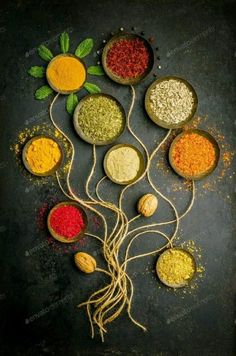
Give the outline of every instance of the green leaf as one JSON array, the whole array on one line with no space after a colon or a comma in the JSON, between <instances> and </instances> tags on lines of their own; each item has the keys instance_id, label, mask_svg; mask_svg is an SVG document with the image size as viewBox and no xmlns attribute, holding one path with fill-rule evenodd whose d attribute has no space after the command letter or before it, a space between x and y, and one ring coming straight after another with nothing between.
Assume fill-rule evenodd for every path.
<instances>
[{"instance_id":1,"label":"green leaf","mask_svg":"<svg viewBox=\"0 0 236 356\"><path fill-rule=\"evenodd\" d=\"M71 94L67 97L66 106L67 111L69 114L73 114L74 110L78 103L78 97L74 94L73 93Z\"/></svg>"},{"instance_id":2,"label":"green leaf","mask_svg":"<svg viewBox=\"0 0 236 356\"><path fill-rule=\"evenodd\" d=\"M38 66L32 66L28 71L28 75L29 73L32 77L37 78L43 78L45 74L45 68L41 66L42 67Z\"/></svg>"},{"instance_id":3,"label":"green leaf","mask_svg":"<svg viewBox=\"0 0 236 356\"><path fill-rule=\"evenodd\" d=\"M84 85L84 87L88 92L92 94L96 93L100 93L101 91L101 90L97 85L90 83L86 82Z\"/></svg>"},{"instance_id":4,"label":"green leaf","mask_svg":"<svg viewBox=\"0 0 236 356\"><path fill-rule=\"evenodd\" d=\"M60 45L62 53L67 53L69 50L69 36L67 32L63 32L60 36Z\"/></svg>"},{"instance_id":5,"label":"green leaf","mask_svg":"<svg viewBox=\"0 0 236 356\"><path fill-rule=\"evenodd\" d=\"M83 40L78 46L74 54L80 58L82 58L88 55L91 51L93 47L93 39L90 38Z\"/></svg>"},{"instance_id":6,"label":"green leaf","mask_svg":"<svg viewBox=\"0 0 236 356\"><path fill-rule=\"evenodd\" d=\"M47 85L45 85L36 90L35 94L35 98L38 100L42 100L48 97L49 95L53 93L53 89Z\"/></svg>"},{"instance_id":7,"label":"green leaf","mask_svg":"<svg viewBox=\"0 0 236 356\"><path fill-rule=\"evenodd\" d=\"M88 71L87 69L88 74L95 75L99 75L97 76L103 75L105 74L103 70L102 66L98 65L99 66L92 66L88 67Z\"/></svg>"},{"instance_id":8,"label":"green leaf","mask_svg":"<svg viewBox=\"0 0 236 356\"><path fill-rule=\"evenodd\" d=\"M51 51L45 46L44 45L40 45L38 49L38 54L42 59L46 61L50 61L53 57L53 55Z\"/></svg>"}]
</instances>

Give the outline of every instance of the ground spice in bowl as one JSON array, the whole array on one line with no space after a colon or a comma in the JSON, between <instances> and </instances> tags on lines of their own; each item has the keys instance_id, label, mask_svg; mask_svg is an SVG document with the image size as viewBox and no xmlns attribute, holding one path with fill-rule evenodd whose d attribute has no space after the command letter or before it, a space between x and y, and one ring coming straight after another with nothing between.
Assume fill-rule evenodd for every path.
<instances>
[{"instance_id":1,"label":"ground spice in bowl","mask_svg":"<svg viewBox=\"0 0 236 356\"><path fill-rule=\"evenodd\" d=\"M56 91L62 94L67 94L72 93L78 91L82 87L85 82L86 78L86 69L84 65L81 60L77 57L73 55L69 54L62 54L53 58L50 62L47 68L46 74L49 85Z\"/></svg>"},{"instance_id":2,"label":"ground spice in bowl","mask_svg":"<svg viewBox=\"0 0 236 356\"><path fill-rule=\"evenodd\" d=\"M41 176L45 176L54 174L59 167L62 161L62 151L58 143L52 138L44 136L37 136L29 140L24 147L22 157L23 155L23 161L25 166L29 172L35 175Z\"/></svg>"},{"instance_id":3,"label":"ground spice in bowl","mask_svg":"<svg viewBox=\"0 0 236 356\"><path fill-rule=\"evenodd\" d=\"M108 76L113 80L121 84L136 84L145 77L149 73L153 66L154 61L154 57L152 49L149 43L143 38L137 35L131 34L120 34L111 38L106 45L103 51L102 60L104 69Z\"/></svg>"},{"instance_id":4,"label":"ground spice in bowl","mask_svg":"<svg viewBox=\"0 0 236 356\"><path fill-rule=\"evenodd\" d=\"M111 143L121 135L125 128L126 122L126 118L124 110L120 103L112 96L105 94L91 94L83 98L79 103L74 112L74 125L77 132L80 136L83 139L87 142L92 144L103 145Z\"/></svg>"},{"instance_id":5,"label":"ground spice in bowl","mask_svg":"<svg viewBox=\"0 0 236 356\"><path fill-rule=\"evenodd\" d=\"M186 286L190 282L194 275L196 271L196 265L194 257L187 251L179 248L170 248L162 253L157 260L156 269L157 274L161 282L170 287L177 288Z\"/></svg>"},{"instance_id":6,"label":"ground spice in bowl","mask_svg":"<svg viewBox=\"0 0 236 356\"><path fill-rule=\"evenodd\" d=\"M144 170L144 163L143 158L139 150L135 147L131 145L125 144L120 144L112 147L106 154L104 160L104 168L107 175L113 182L124 185L132 183L140 177Z\"/></svg>"},{"instance_id":7,"label":"ground spice in bowl","mask_svg":"<svg viewBox=\"0 0 236 356\"><path fill-rule=\"evenodd\" d=\"M61 242L68 243L74 242L78 240L83 237L83 233L87 225L87 217L84 211L77 203L69 202L63 202L56 205L50 212L48 216L47 222L48 226L50 232L53 237Z\"/></svg>"},{"instance_id":8,"label":"ground spice in bowl","mask_svg":"<svg viewBox=\"0 0 236 356\"><path fill-rule=\"evenodd\" d=\"M178 174L185 178L190 179L200 179L205 177L213 171L216 167L218 163L219 157L219 147L217 143L213 137L208 133L202 130L192 129L194 130L187 130L182 133L175 138L170 147L169 154L169 160L172 167Z\"/></svg>"},{"instance_id":9,"label":"ground spice in bowl","mask_svg":"<svg viewBox=\"0 0 236 356\"><path fill-rule=\"evenodd\" d=\"M150 118L158 125L165 128L176 128L181 127L193 118L197 108L197 96L192 86L188 82L181 78L175 77L165 77L157 80L148 88L145 99L145 108Z\"/></svg>"}]
</instances>

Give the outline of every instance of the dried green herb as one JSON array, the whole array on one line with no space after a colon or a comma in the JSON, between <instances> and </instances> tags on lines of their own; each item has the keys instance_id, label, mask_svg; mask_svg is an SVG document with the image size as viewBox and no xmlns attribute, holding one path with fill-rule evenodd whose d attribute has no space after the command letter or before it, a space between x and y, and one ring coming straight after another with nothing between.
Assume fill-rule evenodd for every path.
<instances>
[{"instance_id":1,"label":"dried green herb","mask_svg":"<svg viewBox=\"0 0 236 356\"><path fill-rule=\"evenodd\" d=\"M78 122L79 126L86 137L90 138L94 143L102 143L110 141L114 139L120 135L123 130L124 126L124 120L123 113L120 107L117 102L113 99L108 97L102 96L95 96L89 98L83 102L79 111L78 116Z\"/></svg>"},{"instance_id":2,"label":"dried green herb","mask_svg":"<svg viewBox=\"0 0 236 356\"><path fill-rule=\"evenodd\" d=\"M100 93L101 91L101 90L97 85L90 83L86 82L84 85L84 87L88 92L92 94L96 93Z\"/></svg>"},{"instance_id":3,"label":"dried green herb","mask_svg":"<svg viewBox=\"0 0 236 356\"><path fill-rule=\"evenodd\" d=\"M47 85L45 85L36 90L35 94L35 98L38 100L42 100L46 98L51 94L53 93L53 92L52 88Z\"/></svg>"},{"instance_id":4,"label":"dried green herb","mask_svg":"<svg viewBox=\"0 0 236 356\"><path fill-rule=\"evenodd\" d=\"M45 70L46 71L44 67L40 66L32 66L28 71L28 75L29 73L32 77L37 78L43 78L45 74Z\"/></svg>"},{"instance_id":5,"label":"dried green herb","mask_svg":"<svg viewBox=\"0 0 236 356\"><path fill-rule=\"evenodd\" d=\"M63 32L60 36L60 45L62 53L67 53L69 50L69 36L67 32Z\"/></svg>"},{"instance_id":6,"label":"dried green herb","mask_svg":"<svg viewBox=\"0 0 236 356\"><path fill-rule=\"evenodd\" d=\"M80 58L82 58L88 55L91 51L93 47L93 39L90 38L86 39L79 44L74 54Z\"/></svg>"},{"instance_id":7,"label":"dried green herb","mask_svg":"<svg viewBox=\"0 0 236 356\"><path fill-rule=\"evenodd\" d=\"M53 57L53 55L51 51L45 46L44 45L40 45L38 49L38 54L42 59L46 61L50 61Z\"/></svg>"},{"instance_id":8,"label":"dried green herb","mask_svg":"<svg viewBox=\"0 0 236 356\"><path fill-rule=\"evenodd\" d=\"M71 94L67 97L66 106L67 111L69 114L73 114L74 110L78 103L78 99L77 95L76 95L72 93L73 94Z\"/></svg>"},{"instance_id":9,"label":"dried green herb","mask_svg":"<svg viewBox=\"0 0 236 356\"><path fill-rule=\"evenodd\" d=\"M102 66L98 65L99 66L92 66L88 67L87 72L92 75L103 75L105 74L103 70Z\"/></svg>"}]
</instances>

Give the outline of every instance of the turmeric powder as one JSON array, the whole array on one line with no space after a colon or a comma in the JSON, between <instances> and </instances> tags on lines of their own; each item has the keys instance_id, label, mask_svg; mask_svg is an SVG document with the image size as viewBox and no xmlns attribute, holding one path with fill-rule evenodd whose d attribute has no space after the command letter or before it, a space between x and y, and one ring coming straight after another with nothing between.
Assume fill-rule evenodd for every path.
<instances>
[{"instance_id":1,"label":"turmeric powder","mask_svg":"<svg viewBox=\"0 0 236 356\"><path fill-rule=\"evenodd\" d=\"M48 66L46 74L49 85L51 85L54 90L61 92L71 92L76 91L82 87L85 81L86 77L86 71L85 67L78 57L59 55L52 60Z\"/></svg>"},{"instance_id":2,"label":"turmeric powder","mask_svg":"<svg viewBox=\"0 0 236 356\"><path fill-rule=\"evenodd\" d=\"M61 159L61 150L57 142L52 139L44 137L39 137L32 140L26 150L25 158L30 169L32 173L39 174L44 174L53 170L59 163Z\"/></svg>"}]
</instances>

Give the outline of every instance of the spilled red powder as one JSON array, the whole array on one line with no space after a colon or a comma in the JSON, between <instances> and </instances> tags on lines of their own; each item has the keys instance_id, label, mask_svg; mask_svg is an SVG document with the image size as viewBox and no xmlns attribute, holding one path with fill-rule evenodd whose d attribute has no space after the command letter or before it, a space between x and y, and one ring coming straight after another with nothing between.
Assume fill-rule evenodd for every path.
<instances>
[{"instance_id":1,"label":"spilled red powder","mask_svg":"<svg viewBox=\"0 0 236 356\"><path fill-rule=\"evenodd\" d=\"M52 212L50 219L50 224L55 233L68 239L72 239L78 235L84 227L85 225L82 214L79 210L79 209L71 205L65 205L59 207L53 211Z\"/></svg>"},{"instance_id":2,"label":"spilled red powder","mask_svg":"<svg viewBox=\"0 0 236 356\"><path fill-rule=\"evenodd\" d=\"M133 39L123 39L115 42L109 50L107 56L107 65L110 70L114 73L120 77L125 78L134 78L144 74L144 73L148 67L150 58L148 50L143 41L138 38Z\"/></svg>"}]
</instances>

